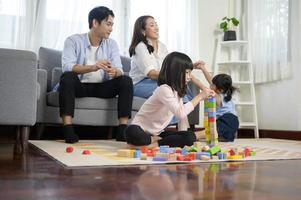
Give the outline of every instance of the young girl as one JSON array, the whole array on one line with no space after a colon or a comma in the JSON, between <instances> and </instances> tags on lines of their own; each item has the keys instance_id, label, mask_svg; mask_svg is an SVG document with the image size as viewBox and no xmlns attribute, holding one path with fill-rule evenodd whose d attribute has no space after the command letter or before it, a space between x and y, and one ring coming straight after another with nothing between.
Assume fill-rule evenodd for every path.
<instances>
[{"instance_id":1,"label":"young girl","mask_svg":"<svg viewBox=\"0 0 301 200\"><path fill-rule=\"evenodd\" d=\"M131 125L126 128L125 135L127 143L134 146L148 146L149 148L164 145L168 145L172 147L183 147L186 145L191 145L195 142L197 138L194 132L186 130L189 126L187 116L201 100L205 99L211 94L209 89L206 89L193 98L192 100L184 104L182 98L186 93L187 84L190 80L191 72L193 68L193 64L190 58L185 54L177 52L169 53L164 60L158 78L158 85L153 94L143 105L135 116ZM166 131L164 130L167 126L174 115L178 120L178 131Z\"/></svg>"},{"instance_id":2,"label":"young girl","mask_svg":"<svg viewBox=\"0 0 301 200\"><path fill-rule=\"evenodd\" d=\"M216 96L217 107L216 114L217 120L216 122L219 141L234 141L235 135L238 129L239 125L238 117L236 116L235 105L232 99L232 95L236 88L232 86L232 80L230 76L226 74L219 74L213 77L210 74L205 67L204 62L194 67L202 70L204 74L206 79L209 83L212 90L216 93L215 98Z\"/></svg>"}]
</instances>

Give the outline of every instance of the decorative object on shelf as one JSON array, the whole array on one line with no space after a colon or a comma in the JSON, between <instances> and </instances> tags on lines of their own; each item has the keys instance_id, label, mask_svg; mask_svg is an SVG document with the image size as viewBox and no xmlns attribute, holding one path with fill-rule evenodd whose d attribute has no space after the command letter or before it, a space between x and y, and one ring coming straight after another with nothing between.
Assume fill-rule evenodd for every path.
<instances>
[{"instance_id":1,"label":"decorative object on shelf","mask_svg":"<svg viewBox=\"0 0 301 200\"><path fill-rule=\"evenodd\" d=\"M219 27L223 30L224 34L224 39L222 40L227 41L235 40L237 39L236 34L235 26L236 28L239 24L239 20L238 20L234 17L230 18L228 17L224 17L223 19L222 17L222 22L221 22Z\"/></svg>"}]
</instances>

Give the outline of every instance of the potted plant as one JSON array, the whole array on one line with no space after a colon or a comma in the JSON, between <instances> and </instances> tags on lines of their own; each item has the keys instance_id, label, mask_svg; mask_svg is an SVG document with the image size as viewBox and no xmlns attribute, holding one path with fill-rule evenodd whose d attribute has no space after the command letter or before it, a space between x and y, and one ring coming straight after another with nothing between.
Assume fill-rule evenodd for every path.
<instances>
[{"instance_id":1,"label":"potted plant","mask_svg":"<svg viewBox=\"0 0 301 200\"><path fill-rule=\"evenodd\" d=\"M235 27L237 27L239 23L239 21L234 17L230 18L228 17L224 17L221 22L219 27L223 30L224 34L224 41L236 40L236 34Z\"/></svg>"}]
</instances>

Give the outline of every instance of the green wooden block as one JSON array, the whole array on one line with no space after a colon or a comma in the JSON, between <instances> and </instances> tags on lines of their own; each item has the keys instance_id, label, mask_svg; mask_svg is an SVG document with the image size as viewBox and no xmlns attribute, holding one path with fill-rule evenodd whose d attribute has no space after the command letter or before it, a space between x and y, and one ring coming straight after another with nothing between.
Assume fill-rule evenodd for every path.
<instances>
[{"instance_id":1,"label":"green wooden block","mask_svg":"<svg viewBox=\"0 0 301 200\"><path fill-rule=\"evenodd\" d=\"M215 155L217 153L221 151L220 147L218 146L214 146L210 148L209 151L211 155Z\"/></svg>"},{"instance_id":2,"label":"green wooden block","mask_svg":"<svg viewBox=\"0 0 301 200\"><path fill-rule=\"evenodd\" d=\"M198 152L198 149L194 146L193 146L187 151L190 152Z\"/></svg>"}]
</instances>

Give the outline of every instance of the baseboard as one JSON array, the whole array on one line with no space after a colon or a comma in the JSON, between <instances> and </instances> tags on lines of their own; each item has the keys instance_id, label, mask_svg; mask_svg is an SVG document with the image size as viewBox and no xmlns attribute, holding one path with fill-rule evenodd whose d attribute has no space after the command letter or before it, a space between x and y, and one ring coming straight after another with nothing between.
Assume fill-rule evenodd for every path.
<instances>
[{"instance_id":1,"label":"baseboard","mask_svg":"<svg viewBox=\"0 0 301 200\"><path fill-rule=\"evenodd\" d=\"M260 129L259 132L259 137L262 138L270 138L281 139L296 140L300 140L301 142L301 131L280 130L274 130ZM238 138L254 138L254 130L252 129L239 129L238 132ZM195 127L197 131L204 130L204 128L199 127Z\"/></svg>"},{"instance_id":2,"label":"baseboard","mask_svg":"<svg viewBox=\"0 0 301 200\"><path fill-rule=\"evenodd\" d=\"M261 129L259 131L259 137L262 138L269 138L282 139L297 140L301 141L301 131L278 130L273 130ZM10 140L14 140L15 136L15 127L13 126L8 126L0 125L0 139L1 141L6 140L4 141ZM238 138L254 138L254 130L252 129L239 129L238 132ZM84 127L85 136L88 129L90 133L91 132L99 132L97 133L105 132L105 130L100 131L98 130L89 130L89 127ZM197 126L196 127L196 131L204 130L204 128ZM54 131L59 133L59 131L55 130L56 131L51 130L51 134L52 136ZM176 130L176 128L174 127L170 127L170 130ZM31 131L31 135L33 134Z\"/></svg>"},{"instance_id":3,"label":"baseboard","mask_svg":"<svg viewBox=\"0 0 301 200\"><path fill-rule=\"evenodd\" d=\"M280 130L274 130L260 129L259 132L259 137L262 138L269 138L282 139L297 140L301 140L301 131ZM254 133L253 129L239 129L238 132L238 138L250 138L254 137Z\"/></svg>"}]
</instances>

